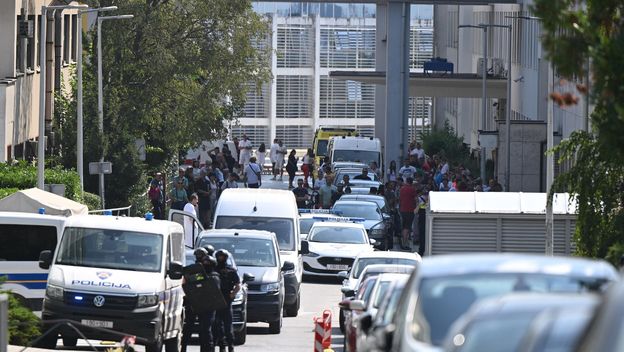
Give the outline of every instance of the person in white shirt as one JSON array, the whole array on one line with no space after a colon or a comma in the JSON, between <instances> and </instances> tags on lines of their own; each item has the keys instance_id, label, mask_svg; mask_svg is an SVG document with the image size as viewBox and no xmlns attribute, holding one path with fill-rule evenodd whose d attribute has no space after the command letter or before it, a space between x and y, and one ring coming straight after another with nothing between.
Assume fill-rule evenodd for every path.
<instances>
[{"instance_id":1,"label":"person in white shirt","mask_svg":"<svg viewBox=\"0 0 624 352\"><path fill-rule=\"evenodd\" d=\"M246 135L244 133L241 142L240 140L238 146L240 150L239 164L243 170L250 161L252 150L252 144L251 142Z\"/></svg>"},{"instance_id":2,"label":"person in white shirt","mask_svg":"<svg viewBox=\"0 0 624 352\"><path fill-rule=\"evenodd\" d=\"M400 168L398 172L401 177L403 178L403 182L407 182L408 177L413 179L416 172L417 172L416 168L410 165L408 159L404 160L404 165Z\"/></svg>"},{"instance_id":3,"label":"person in white shirt","mask_svg":"<svg viewBox=\"0 0 624 352\"><path fill-rule=\"evenodd\" d=\"M277 152L279 147L278 142L278 138L274 139L273 143L270 148L270 160L272 164L272 176L273 174L272 180L275 180L278 174L276 167L277 160L278 154ZM283 157L282 155L282 159L283 161Z\"/></svg>"},{"instance_id":4,"label":"person in white shirt","mask_svg":"<svg viewBox=\"0 0 624 352\"><path fill-rule=\"evenodd\" d=\"M279 140L278 143L278 147L276 152L276 156L275 175L277 176L278 172L280 177L279 180L282 181L283 177L284 158L287 153L287 149L286 148L281 140Z\"/></svg>"},{"instance_id":5,"label":"person in white shirt","mask_svg":"<svg viewBox=\"0 0 624 352\"><path fill-rule=\"evenodd\" d=\"M247 165L244 170L244 175L246 179L247 187L250 188L259 188L261 185L261 171L260 167L256 163L256 157L251 157Z\"/></svg>"},{"instance_id":6,"label":"person in white shirt","mask_svg":"<svg viewBox=\"0 0 624 352\"><path fill-rule=\"evenodd\" d=\"M444 156L441 160L443 165L440 171L440 172L442 175L446 175L449 171L449 165L447 160Z\"/></svg>"},{"instance_id":7,"label":"person in white shirt","mask_svg":"<svg viewBox=\"0 0 624 352\"><path fill-rule=\"evenodd\" d=\"M194 247L194 237L198 235L199 231L192 218L188 216L184 216L185 246L192 248ZM198 202L198 197L196 193L193 193L189 198L189 202L184 206L183 211L191 214L196 217L197 215L196 209Z\"/></svg>"},{"instance_id":8,"label":"person in white shirt","mask_svg":"<svg viewBox=\"0 0 624 352\"><path fill-rule=\"evenodd\" d=\"M256 155L257 163L261 168L262 170L264 167L266 156L266 148L264 143L261 143L259 147L256 151Z\"/></svg>"},{"instance_id":9,"label":"person in white shirt","mask_svg":"<svg viewBox=\"0 0 624 352\"><path fill-rule=\"evenodd\" d=\"M421 143L417 142L414 149L411 150L410 155L416 156L421 163L424 161L425 157L425 153L423 149L422 148Z\"/></svg>"}]
</instances>

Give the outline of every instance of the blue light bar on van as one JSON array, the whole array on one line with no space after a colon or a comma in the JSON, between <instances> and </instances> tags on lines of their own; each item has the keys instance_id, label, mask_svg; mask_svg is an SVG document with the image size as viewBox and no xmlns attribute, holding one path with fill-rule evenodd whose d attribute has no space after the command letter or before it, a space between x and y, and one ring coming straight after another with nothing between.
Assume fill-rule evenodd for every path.
<instances>
[{"instance_id":1,"label":"blue light bar on van","mask_svg":"<svg viewBox=\"0 0 624 352\"><path fill-rule=\"evenodd\" d=\"M83 300L83 296L79 296L78 295L74 296L74 299L77 301L81 301Z\"/></svg>"},{"instance_id":2,"label":"blue light bar on van","mask_svg":"<svg viewBox=\"0 0 624 352\"><path fill-rule=\"evenodd\" d=\"M324 222L363 222L367 220L363 218L353 217L330 217L332 218L326 217L313 217L314 220Z\"/></svg>"}]
</instances>

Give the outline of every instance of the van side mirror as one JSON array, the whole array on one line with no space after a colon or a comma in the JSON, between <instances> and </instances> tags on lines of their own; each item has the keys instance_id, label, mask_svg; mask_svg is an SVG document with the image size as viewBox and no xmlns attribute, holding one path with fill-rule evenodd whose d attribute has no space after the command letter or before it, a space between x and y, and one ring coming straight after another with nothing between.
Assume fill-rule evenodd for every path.
<instances>
[{"instance_id":1,"label":"van side mirror","mask_svg":"<svg viewBox=\"0 0 624 352\"><path fill-rule=\"evenodd\" d=\"M168 276L173 280L177 280L182 279L183 275L184 267L181 262L173 261L169 263L169 269L167 273Z\"/></svg>"},{"instance_id":2,"label":"van side mirror","mask_svg":"<svg viewBox=\"0 0 624 352\"><path fill-rule=\"evenodd\" d=\"M255 280L255 276L251 274L247 273L244 273L243 276L243 283L251 282Z\"/></svg>"},{"instance_id":3,"label":"van side mirror","mask_svg":"<svg viewBox=\"0 0 624 352\"><path fill-rule=\"evenodd\" d=\"M281 270L284 272L294 271L295 269L295 264L289 261L285 261L283 265Z\"/></svg>"},{"instance_id":4,"label":"van side mirror","mask_svg":"<svg viewBox=\"0 0 624 352\"><path fill-rule=\"evenodd\" d=\"M41 252L40 251L39 260L39 267L42 269L49 269L51 265L52 261L52 252L49 250L45 250Z\"/></svg>"},{"instance_id":5,"label":"van side mirror","mask_svg":"<svg viewBox=\"0 0 624 352\"><path fill-rule=\"evenodd\" d=\"M350 274L346 271L341 271L337 273L337 277L340 279L344 280L348 279L349 275Z\"/></svg>"},{"instance_id":6,"label":"van side mirror","mask_svg":"<svg viewBox=\"0 0 624 352\"><path fill-rule=\"evenodd\" d=\"M310 253L309 250L309 242L306 240L302 240L301 243L301 249L299 253L299 254L306 255Z\"/></svg>"}]
</instances>

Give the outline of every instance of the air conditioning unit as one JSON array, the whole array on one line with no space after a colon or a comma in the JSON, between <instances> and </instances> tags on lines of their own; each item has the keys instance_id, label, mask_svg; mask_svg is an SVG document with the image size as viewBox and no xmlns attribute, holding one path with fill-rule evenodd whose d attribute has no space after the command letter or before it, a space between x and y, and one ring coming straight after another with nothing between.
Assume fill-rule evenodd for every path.
<instances>
[{"instance_id":1,"label":"air conditioning unit","mask_svg":"<svg viewBox=\"0 0 624 352\"><path fill-rule=\"evenodd\" d=\"M492 74L499 77L502 76L505 71L505 66L503 60L498 58L493 58L492 61L491 65L492 69Z\"/></svg>"}]
</instances>

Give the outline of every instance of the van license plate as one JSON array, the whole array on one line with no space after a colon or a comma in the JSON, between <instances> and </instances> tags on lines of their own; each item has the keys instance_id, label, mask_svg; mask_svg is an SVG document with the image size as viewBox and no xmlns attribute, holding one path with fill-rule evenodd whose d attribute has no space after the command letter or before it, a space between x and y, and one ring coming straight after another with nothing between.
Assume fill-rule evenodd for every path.
<instances>
[{"instance_id":1,"label":"van license plate","mask_svg":"<svg viewBox=\"0 0 624 352\"><path fill-rule=\"evenodd\" d=\"M103 328L113 328L113 322L109 321L89 320L82 320L81 323L85 325L90 327Z\"/></svg>"},{"instance_id":2,"label":"van license plate","mask_svg":"<svg viewBox=\"0 0 624 352\"><path fill-rule=\"evenodd\" d=\"M327 269L330 270L339 270L344 271L349 270L349 266L347 265L341 265L331 264L327 264Z\"/></svg>"}]
</instances>

